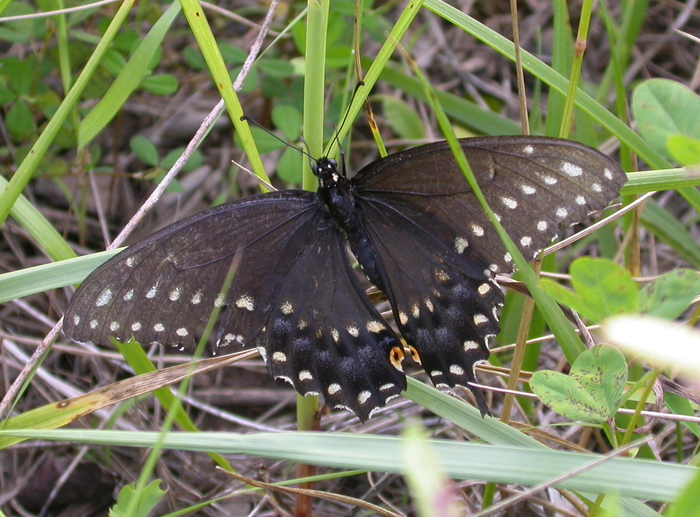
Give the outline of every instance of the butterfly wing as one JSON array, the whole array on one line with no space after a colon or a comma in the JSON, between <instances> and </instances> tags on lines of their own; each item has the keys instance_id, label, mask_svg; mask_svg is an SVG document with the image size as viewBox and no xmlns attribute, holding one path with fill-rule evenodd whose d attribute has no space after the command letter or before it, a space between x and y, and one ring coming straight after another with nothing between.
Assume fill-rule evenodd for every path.
<instances>
[{"instance_id":1,"label":"butterfly wing","mask_svg":"<svg viewBox=\"0 0 700 517\"><path fill-rule=\"evenodd\" d=\"M307 225L295 238L308 243L303 252L296 257L294 265L279 288L279 293L261 342L266 352L268 368L273 376L288 381L301 394L322 394L329 406L350 409L363 421L369 418L372 412L405 389L406 381L399 362L391 360L395 350L402 350L401 343L367 297L350 265L346 249L346 241L339 231L328 232L318 231L325 223ZM325 220L326 214L319 211L318 218Z\"/></svg>"},{"instance_id":2,"label":"butterfly wing","mask_svg":"<svg viewBox=\"0 0 700 517\"><path fill-rule=\"evenodd\" d=\"M459 169L447 144L440 142L397 153L367 166L352 180L365 225L349 238L354 252L369 279L388 295L400 330L408 342L415 347L424 367L435 384L468 386L474 379L473 366L488 358L488 342L499 330L496 310L504 297L493 279L493 272L512 270L512 261ZM556 236L560 227L582 221L590 212L602 209L615 197L626 179L624 172L607 157L583 145L563 140L527 137L472 138L460 141L472 169L489 204L526 259L531 259ZM473 389L482 412L487 411L483 395Z\"/></svg>"},{"instance_id":3,"label":"butterfly wing","mask_svg":"<svg viewBox=\"0 0 700 517\"><path fill-rule=\"evenodd\" d=\"M107 344L110 336L125 342L133 336L142 343L160 343L182 347L192 346L215 311L219 311L218 343L258 346L273 376L289 381L302 394L322 393L330 405L347 407L364 419L405 388L405 377L389 360L391 348L400 346L398 339L368 300L350 266L343 237L327 214L321 210L314 193L291 190L247 198L202 212L166 228L132 246L94 271L76 292L65 315L64 333L77 341Z\"/></svg>"},{"instance_id":4,"label":"butterfly wing","mask_svg":"<svg viewBox=\"0 0 700 517\"><path fill-rule=\"evenodd\" d=\"M558 235L561 228L580 222L590 213L601 210L615 197L626 181L626 175L614 161L594 149L572 141L550 138L522 136L461 139L460 143L489 205L526 259L531 260ZM502 244L464 178L446 142L438 142L391 155L362 169L352 181L362 196L395 206L398 211L407 208L431 214L434 218L450 225L453 231L450 236L455 247L462 251L471 244L478 247L480 255L495 272L512 272L513 265Z\"/></svg>"},{"instance_id":5,"label":"butterfly wing","mask_svg":"<svg viewBox=\"0 0 700 517\"><path fill-rule=\"evenodd\" d=\"M129 247L94 271L75 293L64 318L64 333L77 341L107 344L110 336L125 341L134 336L142 343L161 343L176 346L191 346L196 344L197 334L216 309L229 308L241 312L240 334L252 341L259 333L267 315L262 311L248 311L255 303L274 292L292 265L282 260L282 252L291 255L299 252L299 244L294 242L292 235L312 217L317 209L311 194L296 191L256 196L210 209L178 222Z\"/></svg>"},{"instance_id":6,"label":"butterfly wing","mask_svg":"<svg viewBox=\"0 0 700 517\"><path fill-rule=\"evenodd\" d=\"M397 325L408 344L414 348L414 358L419 361L436 386L462 386L472 389L479 407L484 414L488 412L486 402L481 392L470 387L468 383L475 382L474 366L488 359L488 343L499 331L496 309L503 303L503 293L495 282L486 262L471 249L465 249L461 256L451 246L452 240L442 238L451 232L450 227L417 211L397 210L395 206L362 199L361 207L367 225L350 237L351 245L369 280L385 292L391 303Z\"/></svg>"}]
</instances>

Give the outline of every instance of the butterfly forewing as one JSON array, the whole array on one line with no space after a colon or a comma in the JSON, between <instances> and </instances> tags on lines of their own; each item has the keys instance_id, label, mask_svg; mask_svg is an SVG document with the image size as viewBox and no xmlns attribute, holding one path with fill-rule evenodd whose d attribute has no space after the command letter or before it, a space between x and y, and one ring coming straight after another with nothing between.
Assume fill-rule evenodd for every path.
<instances>
[{"instance_id":1,"label":"butterfly forewing","mask_svg":"<svg viewBox=\"0 0 700 517\"><path fill-rule=\"evenodd\" d=\"M216 309L240 310L239 330L236 341L245 344L256 337L264 323L265 312L247 310L276 290L276 286L283 281L291 264L282 262L281 257L294 255L303 244L294 240L294 231L319 210L312 193L288 192L257 196L208 210L170 226L130 247L97 269L74 295L65 317L65 331L68 336L79 341L107 344L111 336L123 341L135 336L142 343L160 343L178 346L190 346L195 343L197 331ZM270 253L260 256L258 249L264 249Z\"/></svg>"},{"instance_id":2,"label":"butterfly forewing","mask_svg":"<svg viewBox=\"0 0 700 517\"><path fill-rule=\"evenodd\" d=\"M514 136L462 139L460 143L489 205L526 259L531 260L558 235L561 228L582 221L589 213L603 209L615 197L626 180L626 175L612 160L591 148L571 141L538 137ZM474 245L479 251L479 255L494 271L511 272L513 265L499 238L465 180L446 142L438 142L394 154L371 164L360 171L353 181L361 195L398 208L407 206L419 211L432 213L435 219L451 226L459 247Z\"/></svg>"}]
</instances>

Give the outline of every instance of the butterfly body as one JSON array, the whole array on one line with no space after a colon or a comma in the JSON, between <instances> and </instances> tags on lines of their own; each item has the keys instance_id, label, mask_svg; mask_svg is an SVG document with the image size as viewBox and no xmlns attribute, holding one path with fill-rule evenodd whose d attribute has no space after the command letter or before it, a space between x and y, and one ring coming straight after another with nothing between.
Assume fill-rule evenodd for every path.
<instances>
[{"instance_id":1,"label":"butterfly body","mask_svg":"<svg viewBox=\"0 0 700 517\"><path fill-rule=\"evenodd\" d=\"M333 160L321 157L313 167L320 184L317 193L292 190L259 195L213 208L169 226L124 251L93 272L73 297L65 318L65 335L80 341L107 343L109 337L191 347L215 309L220 311L216 344L258 347L272 376L288 381L300 394L321 394L330 406L348 408L364 420L407 386L401 365L405 351L403 343L367 298L345 252L348 242L366 277L388 296L397 327L414 358L418 360L436 385L468 387L475 379L473 366L488 359L488 343L498 332L497 308L504 299L493 274L512 270L512 263L444 141L397 153L369 164L349 179ZM604 208L615 196L627 177L609 158L583 145L561 140L532 137L465 138L460 142L488 202L526 258L531 259L556 236L560 226L582 221L589 212ZM482 392L472 389L482 413L488 411Z\"/></svg>"}]
</instances>

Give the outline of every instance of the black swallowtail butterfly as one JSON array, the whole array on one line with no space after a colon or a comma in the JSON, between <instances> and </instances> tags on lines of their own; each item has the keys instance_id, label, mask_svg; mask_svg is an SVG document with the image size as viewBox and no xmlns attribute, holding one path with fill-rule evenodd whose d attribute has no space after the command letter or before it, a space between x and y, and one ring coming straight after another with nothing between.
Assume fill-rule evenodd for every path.
<instances>
[{"instance_id":1,"label":"black swallowtail butterfly","mask_svg":"<svg viewBox=\"0 0 700 517\"><path fill-rule=\"evenodd\" d=\"M220 308L217 345L239 344L257 346L272 376L288 381L301 395L322 394L329 406L350 409L363 421L407 387L401 364L406 348L369 300L351 266L346 246L348 242L366 277L389 297L396 324L409 349L437 386L469 386L475 379L474 366L488 359L488 343L499 331L497 311L504 298L493 274L512 271L511 259L468 185L445 141L403 151L372 162L350 180L332 159L320 158L313 169L320 182L317 192L290 190L258 195L209 209L165 228L125 250L94 271L77 290L65 315L65 335L82 342L107 343L109 338L190 347L214 308ZM459 141L490 206L528 261L555 238L560 227L582 221L590 212L603 209L617 195L627 176L615 162L589 147L569 141L537 137L515 136L465 139ZM483 414L488 411L482 392L470 387Z\"/></svg>"}]
</instances>

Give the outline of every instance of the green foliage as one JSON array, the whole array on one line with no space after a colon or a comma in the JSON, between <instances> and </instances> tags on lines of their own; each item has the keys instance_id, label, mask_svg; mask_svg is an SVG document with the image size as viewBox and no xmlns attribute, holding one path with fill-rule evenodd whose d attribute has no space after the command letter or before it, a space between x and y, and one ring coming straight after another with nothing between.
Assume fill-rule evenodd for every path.
<instances>
[{"instance_id":1,"label":"green foliage","mask_svg":"<svg viewBox=\"0 0 700 517\"><path fill-rule=\"evenodd\" d=\"M637 284L627 270L606 259L581 258L573 262L570 272L573 290L567 289L561 285L548 279L542 279L541 284L544 289L561 304L569 307L591 321L598 323L609 317L622 314L642 313L669 319L678 317L689 308L694 298L700 294L700 278L694 270L680 269L663 274L642 289Z\"/></svg>"},{"instance_id":2,"label":"green foliage","mask_svg":"<svg viewBox=\"0 0 700 517\"><path fill-rule=\"evenodd\" d=\"M180 148L174 149L161 158L155 145L146 138L142 136L137 136L130 139L130 148L137 158L150 168L140 172L147 178L154 178L156 183L160 182L164 176L173 166L183 153L184 149ZM182 168L183 172L187 172L195 169L203 163L204 159L200 151L194 151ZM166 190L168 192L181 192L182 188L177 181L173 181Z\"/></svg>"},{"instance_id":3,"label":"green foliage","mask_svg":"<svg viewBox=\"0 0 700 517\"><path fill-rule=\"evenodd\" d=\"M453 482L444 473L436 454L431 445L427 434L423 428L416 423L409 423L402 433L401 449L404 475L411 493L419 517L456 517L465 515L466 509L460 502L459 492Z\"/></svg>"},{"instance_id":4,"label":"green foliage","mask_svg":"<svg viewBox=\"0 0 700 517\"><path fill-rule=\"evenodd\" d=\"M678 269L664 274L651 282L640 291L640 304L639 308L641 313L666 319L673 320L681 316L691 305L693 301L700 293L700 278L697 272L689 269Z\"/></svg>"},{"instance_id":5,"label":"green foliage","mask_svg":"<svg viewBox=\"0 0 700 517\"><path fill-rule=\"evenodd\" d=\"M684 166L700 165L700 139L696 138L692 138L685 135L675 134L668 137L667 144L669 153L672 159Z\"/></svg>"},{"instance_id":6,"label":"green foliage","mask_svg":"<svg viewBox=\"0 0 700 517\"><path fill-rule=\"evenodd\" d=\"M697 122L700 117L700 98L695 92L675 81L664 79L651 79L640 84L634 91L632 101L633 114L638 126L639 131L645 139L656 151L670 159L680 158L681 163L688 165L700 162L699 154L694 154L695 158L690 158L685 154L689 151L683 149L685 143L700 140L700 126Z\"/></svg>"},{"instance_id":7,"label":"green foliage","mask_svg":"<svg viewBox=\"0 0 700 517\"><path fill-rule=\"evenodd\" d=\"M134 484L127 485L122 488L119 493L117 503L109 511L109 517L147 517L157 504L162 500L166 493L160 488L161 480L154 480L148 486L137 489Z\"/></svg>"},{"instance_id":8,"label":"green foliage","mask_svg":"<svg viewBox=\"0 0 700 517\"><path fill-rule=\"evenodd\" d=\"M664 517L696 517L700 516L700 473L699 471L680 493L678 498L669 508Z\"/></svg>"},{"instance_id":9,"label":"green foliage","mask_svg":"<svg viewBox=\"0 0 700 517\"><path fill-rule=\"evenodd\" d=\"M621 405L627 377L627 365L624 357L616 347L599 345L582 353L573 364L569 375L551 371L537 371L531 378L530 385L534 393L546 404L559 414L574 421L579 421L591 424L601 424L613 418Z\"/></svg>"},{"instance_id":10,"label":"green foliage","mask_svg":"<svg viewBox=\"0 0 700 517\"><path fill-rule=\"evenodd\" d=\"M391 128L400 138L408 140L421 140L425 135L423 124L421 119L414 109L401 99L386 95L378 96L381 101L382 110Z\"/></svg>"},{"instance_id":11,"label":"green foliage","mask_svg":"<svg viewBox=\"0 0 700 517\"><path fill-rule=\"evenodd\" d=\"M541 281L543 288L561 304L568 306L586 318L594 322L598 322L612 315L637 312L638 303L638 288L632 277L627 270L606 259L580 258L571 265L571 282L574 290L570 291L559 284L547 279Z\"/></svg>"},{"instance_id":12,"label":"green foliage","mask_svg":"<svg viewBox=\"0 0 700 517\"><path fill-rule=\"evenodd\" d=\"M572 291L548 279L541 280L542 287L561 304L568 306L590 321L598 323L617 315L641 313L674 320L689 308L696 296L700 295L700 277L695 271L682 269L667 273L650 282L646 287L640 288L627 270L606 259L580 258L571 265ZM573 365L569 376L554 371L538 371L533 376L529 385L542 401L558 413L568 418L594 424L600 424L612 418L621 401L621 381L624 388L627 372L625 367L624 378L618 359L613 360L612 352L598 353L592 359L590 350L580 355ZM623 366L625 359L617 352ZM688 407L678 407L688 412ZM585 363L580 362L585 355Z\"/></svg>"}]
</instances>

